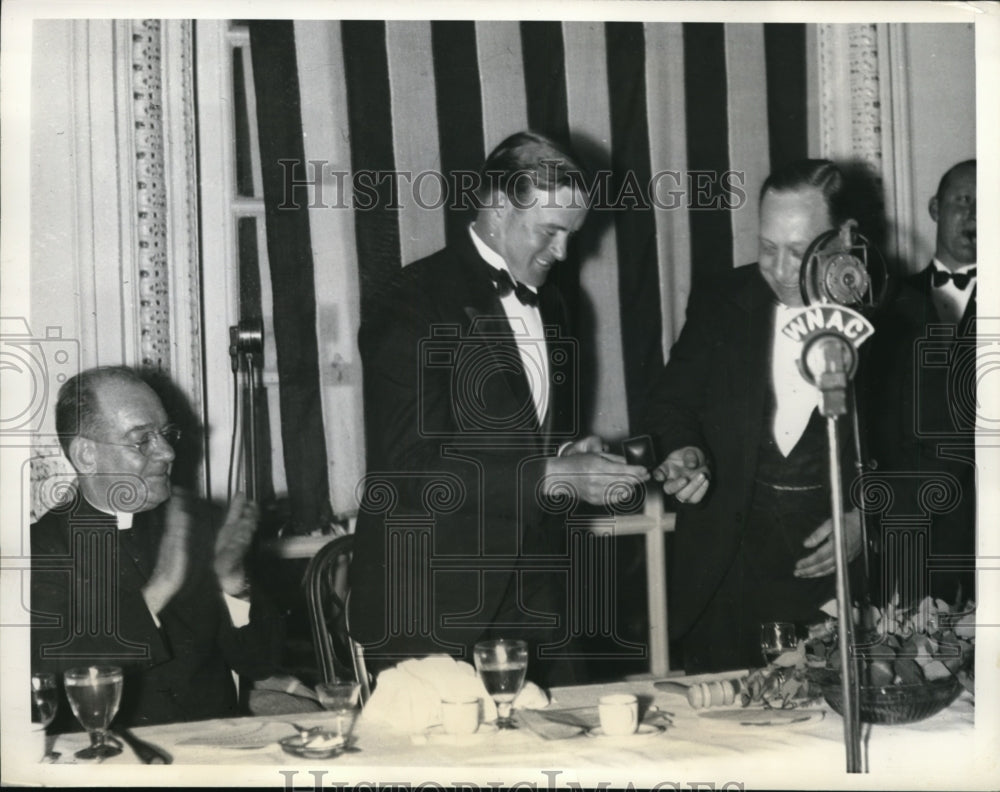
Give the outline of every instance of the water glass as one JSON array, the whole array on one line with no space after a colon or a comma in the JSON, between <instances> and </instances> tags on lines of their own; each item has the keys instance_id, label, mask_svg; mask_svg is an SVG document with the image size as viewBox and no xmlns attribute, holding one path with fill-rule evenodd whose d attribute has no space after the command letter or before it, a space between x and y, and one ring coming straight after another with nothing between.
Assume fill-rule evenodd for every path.
<instances>
[{"instance_id":1,"label":"water glass","mask_svg":"<svg viewBox=\"0 0 1000 792\"><path fill-rule=\"evenodd\" d=\"M794 624L786 622L766 622L761 625L760 632L760 644L765 665L769 665L782 654L796 649L798 641Z\"/></svg>"},{"instance_id":2,"label":"water glass","mask_svg":"<svg viewBox=\"0 0 1000 792\"><path fill-rule=\"evenodd\" d=\"M516 729L511 718L512 704L522 687L525 679L528 661L528 647L524 640L499 639L477 643L474 647L474 659L476 668L486 690L496 703L498 712L496 724L499 729Z\"/></svg>"},{"instance_id":3,"label":"water glass","mask_svg":"<svg viewBox=\"0 0 1000 792\"><path fill-rule=\"evenodd\" d=\"M59 756L48 751L47 746L45 731L57 714L59 690L55 674L44 672L36 672L31 675L31 721L33 725L33 731L41 735L42 760L50 760Z\"/></svg>"},{"instance_id":4,"label":"water glass","mask_svg":"<svg viewBox=\"0 0 1000 792\"><path fill-rule=\"evenodd\" d=\"M77 719L90 735L91 746L75 753L76 758L86 759L111 757L121 753L121 747L110 743L107 730L119 707L122 693L123 677L121 668L110 666L91 666L71 669L64 673L64 682L67 698Z\"/></svg>"},{"instance_id":5,"label":"water glass","mask_svg":"<svg viewBox=\"0 0 1000 792\"><path fill-rule=\"evenodd\" d=\"M346 741L350 735L358 713L360 698L360 684L356 682L338 682L316 684L316 690L317 696L324 709L333 713L336 720L336 734Z\"/></svg>"}]
</instances>

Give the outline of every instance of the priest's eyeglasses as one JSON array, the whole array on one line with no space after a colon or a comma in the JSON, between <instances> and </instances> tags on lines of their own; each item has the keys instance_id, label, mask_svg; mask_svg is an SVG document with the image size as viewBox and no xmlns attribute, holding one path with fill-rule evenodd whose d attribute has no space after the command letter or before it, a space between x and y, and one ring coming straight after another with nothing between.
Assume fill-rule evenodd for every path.
<instances>
[{"instance_id":1,"label":"priest's eyeglasses","mask_svg":"<svg viewBox=\"0 0 1000 792\"><path fill-rule=\"evenodd\" d=\"M170 424L158 430L147 430L138 441L133 443L120 443L88 438L95 442L106 445L136 449L145 456L150 456L153 452L156 439L161 439L172 447L177 443L181 435L181 431L177 426Z\"/></svg>"}]
</instances>

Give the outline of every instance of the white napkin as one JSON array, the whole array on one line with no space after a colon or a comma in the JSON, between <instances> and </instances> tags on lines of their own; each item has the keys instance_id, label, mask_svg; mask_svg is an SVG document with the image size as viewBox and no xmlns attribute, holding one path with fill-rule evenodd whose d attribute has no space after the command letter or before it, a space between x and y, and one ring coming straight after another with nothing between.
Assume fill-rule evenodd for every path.
<instances>
[{"instance_id":1,"label":"white napkin","mask_svg":"<svg viewBox=\"0 0 1000 792\"><path fill-rule=\"evenodd\" d=\"M378 723L394 731L405 733L421 732L441 723L441 698L454 699L478 698L481 702L483 722L496 719L496 707L472 666L444 655L433 655L423 658L406 660L380 673L373 694L361 713L364 720ZM548 697L537 685L527 682L514 703L515 707L538 709L548 705Z\"/></svg>"}]
</instances>

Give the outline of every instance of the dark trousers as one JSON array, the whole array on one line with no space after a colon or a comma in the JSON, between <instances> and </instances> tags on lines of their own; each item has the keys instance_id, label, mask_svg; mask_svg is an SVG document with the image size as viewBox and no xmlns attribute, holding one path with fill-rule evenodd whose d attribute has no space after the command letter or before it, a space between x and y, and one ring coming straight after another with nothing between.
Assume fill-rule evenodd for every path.
<instances>
[{"instance_id":1,"label":"dark trousers","mask_svg":"<svg viewBox=\"0 0 1000 792\"><path fill-rule=\"evenodd\" d=\"M731 565L703 613L682 640L684 665L686 673L698 673L763 666L764 662L760 647L760 626L763 622L782 621L794 623L803 636L807 625L823 620L824 615L818 608L835 597L835 574L817 578L795 578L793 572L796 561L814 551L802 546L801 542L830 516L829 496L826 490L784 491L758 485L739 548ZM855 597L862 593L860 556L852 566L852 592Z\"/></svg>"}]
</instances>

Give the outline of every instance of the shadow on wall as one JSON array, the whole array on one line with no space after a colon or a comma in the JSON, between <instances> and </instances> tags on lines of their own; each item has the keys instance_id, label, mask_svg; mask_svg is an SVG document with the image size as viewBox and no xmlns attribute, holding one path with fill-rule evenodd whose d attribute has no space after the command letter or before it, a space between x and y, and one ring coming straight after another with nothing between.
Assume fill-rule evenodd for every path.
<instances>
[{"instance_id":1,"label":"shadow on wall","mask_svg":"<svg viewBox=\"0 0 1000 792\"><path fill-rule=\"evenodd\" d=\"M862 160L845 160L837 163L845 174L847 200L851 215L858 221L860 233L865 236L885 261L890 279L890 291L894 282L907 275L907 263L888 251L889 227L885 209L884 188L882 179L871 165Z\"/></svg>"},{"instance_id":2,"label":"shadow on wall","mask_svg":"<svg viewBox=\"0 0 1000 792\"><path fill-rule=\"evenodd\" d=\"M610 211L591 210L584 224L573 240L569 260L562 266L555 269L552 277L567 301L570 315L568 333L578 341L579 389L576 400L580 433L589 434L595 418L598 337L596 333L596 310L588 295L580 287L580 274L582 263L596 256L600 248L601 240L613 222L614 216ZM595 173L611 169L610 152L606 145L586 134L575 134L570 147L588 173L588 185L593 181Z\"/></svg>"},{"instance_id":3,"label":"shadow on wall","mask_svg":"<svg viewBox=\"0 0 1000 792\"><path fill-rule=\"evenodd\" d=\"M181 437L174 446L175 458L171 472L171 484L196 492L199 490L198 472L204 457L204 448L202 441L204 434L204 427L198 415L192 407L188 398L166 373L158 370L144 369L138 372L160 399L171 422L181 429Z\"/></svg>"}]
</instances>

